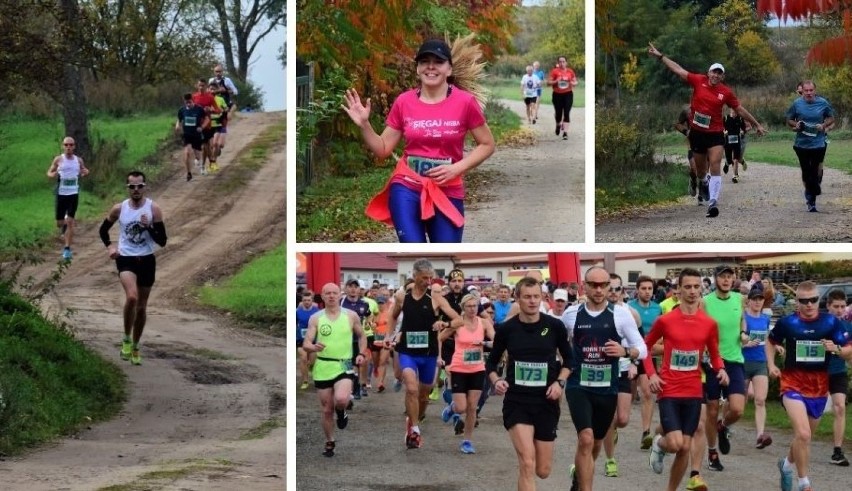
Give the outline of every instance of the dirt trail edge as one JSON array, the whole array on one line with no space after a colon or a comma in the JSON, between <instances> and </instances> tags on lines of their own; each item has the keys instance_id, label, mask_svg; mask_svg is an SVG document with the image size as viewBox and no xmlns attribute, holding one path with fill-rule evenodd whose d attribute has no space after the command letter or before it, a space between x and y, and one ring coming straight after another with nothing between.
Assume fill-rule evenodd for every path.
<instances>
[{"instance_id":1,"label":"dirt trail edge","mask_svg":"<svg viewBox=\"0 0 852 491\"><path fill-rule=\"evenodd\" d=\"M541 104L537 124L527 124L524 102L504 100L500 102L521 116L522 126L534 131L539 142L532 146L515 148L500 146L481 168L505 173L505 180L491 183L483 192L492 198L468 206L466 210L466 222L463 241L468 243L527 242L583 242L585 234L584 216L585 142L585 108L572 108L567 141L554 134L555 125L553 105ZM535 210L534 216L530 216L530 210Z\"/></svg>"},{"instance_id":2,"label":"dirt trail edge","mask_svg":"<svg viewBox=\"0 0 852 491\"><path fill-rule=\"evenodd\" d=\"M221 276L255 254L280 243L285 234L285 139L272 147L267 162L242 186L227 192L224 183L248 172L229 165L243 148L273 124L284 120L284 112L240 114L229 128L228 141L220 159L221 172L185 183L178 153L171 156L168 165L174 172L161 183L153 183L147 195L162 206L170 242L158 254L157 278L148 310L148 321L142 341L143 366L136 368L118 358L123 297L113 262L109 261L97 234L97 223L82 228L76 237L75 258L65 278L44 305L51 311L73 307L77 337L122 368L129 380L128 402L116 419L87 428L76 435L22 456L0 462L0 488L19 490L88 490L115 485L128 485L121 489L250 490L279 490L285 488L285 340L234 327L224 316L201 313L190 298L196 280ZM260 437L241 439L247 432L276 417L281 426ZM38 278L54 266L46 263L31 273Z\"/></svg>"},{"instance_id":3,"label":"dirt trail edge","mask_svg":"<svg viewBox=\"0 0 852 491\"><path fill-rule=\"evenodd\" d=\"M715 218L705 218L706 207L697 205L695 198L683 196L676 203L643 208L616 218L597 222L595 229L596 242L621 242L625 243L646 242L745 242L764 243L787 242L808 243L852 241L852 233L847 225L852 214L852 175L833 169L825 168L821 195L816 202L820 213L809 213L805 205L800 168L765 164L748 161L748 171L741 171L739 183L732 183L732 171L722 175L723 183L720 200L720 215ZM796 160L790 149L791 159Z\"/></svg>"}]
</instances>

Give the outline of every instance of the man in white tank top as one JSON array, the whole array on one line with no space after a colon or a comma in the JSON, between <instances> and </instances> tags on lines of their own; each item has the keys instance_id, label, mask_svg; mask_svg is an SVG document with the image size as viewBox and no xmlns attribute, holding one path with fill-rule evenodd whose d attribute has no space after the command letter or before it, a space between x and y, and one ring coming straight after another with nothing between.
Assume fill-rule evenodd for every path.
<instances>
[{"instance_id":1,"label":"man in white tank top","mask_svg":"<svg viewBox=\"0 0 852 491\"><path fill-rule=\"evenodd\" d=\"M73 138L67 136L63 141L63 153L54 158L47 172L48 177L57 179L55 217L64 245L62 256L66 261L70 261L72 257L71 247L75 225L75 216L79 200L79 178L88 175L89 171L84 165L83 159L75 155L75 142Z\"/></svg>"},{"instance_id":2,"label":"man in white tank top","mask_svg":"<svg viewBox=\"0 0 852 491\"><path fill-rule=\"evenodd\" d=\"M167 238L163 220L163 213L157 204L145 197L145 177L142 172L134 171L127 175L128 199L113 206L99 229L101 240L108 249L109 257L116 261L120 281L126 296L123 312L124 334L120 356L135 365L141 365L141 356L139 350L139 342L146 323L146 312L147 302L155 279L156 263L154 253L154 244L165 246ZM118 247L110 241L109 230L118 220L120 229Z\"/></svg>"}]
</instances>

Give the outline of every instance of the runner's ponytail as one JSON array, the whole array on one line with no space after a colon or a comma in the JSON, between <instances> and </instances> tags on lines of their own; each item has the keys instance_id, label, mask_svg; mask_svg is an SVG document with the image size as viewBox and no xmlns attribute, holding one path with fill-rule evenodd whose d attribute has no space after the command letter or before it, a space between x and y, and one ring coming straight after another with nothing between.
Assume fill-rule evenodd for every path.
<instances>
[{"instance_id":1,"label":"runner's ponytail","mask_svg":"<svg viewBox=\"0 0 852 491\"><path fill-rule=\"evenodd\" d=\"M458 37L451 43L447 39L447 43L451 45L453 74L451 78L451 83L463 90L472 94L484 110L489 95L488 90L483 86L482 81L485 77L484 68L486 63L482 61L483 53L480 45L474 42L475 33L471 33L463 37Z\"/></svg>"}]
</instances>

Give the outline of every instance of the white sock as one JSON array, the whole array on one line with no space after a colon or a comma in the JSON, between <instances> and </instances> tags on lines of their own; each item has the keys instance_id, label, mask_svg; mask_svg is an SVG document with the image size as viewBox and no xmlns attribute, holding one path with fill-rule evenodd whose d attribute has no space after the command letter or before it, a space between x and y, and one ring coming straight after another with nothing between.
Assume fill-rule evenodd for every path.
<instances>
[{"instance_id":1,"label":"white sock","mask_svg":"<svg viewBox=\"0 0 852 491\"><path fill-rule=\"evenodd\" d=\"M421 434L420 433L419 425L413 425L411 429L413 433Z\"/></svg>"},{"instance_id":2,"label":"white sock","mask_svg":"<svg viewBox=\"0 0 852 491\"><path fill-rule=\"evenodd\" d=\"M711 200L718 200L722 185L722 181L721 176L710 176L709 183L709 195Z\"/></svg>"},{"instance_id":3,"label":"white sock","mask_svg":"<svg viewBox=\"0 0 852 491\"><path fill-rule=\"evenodd\" d=\"M799 478L799 489L801 490L809 486L810 484L809 478L806 475L805 477Z\"/></svg>"}]
</instances>

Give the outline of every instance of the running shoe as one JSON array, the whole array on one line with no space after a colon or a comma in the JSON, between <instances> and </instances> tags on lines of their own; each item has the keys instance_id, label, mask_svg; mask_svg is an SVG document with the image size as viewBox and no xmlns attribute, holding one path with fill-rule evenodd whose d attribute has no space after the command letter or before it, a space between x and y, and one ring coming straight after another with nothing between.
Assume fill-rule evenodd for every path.
<instances>
[{"instance_id":1,"label":"running shoe","mask_svg":"<svg viewBox=\"0 0 852 491\"><path fill-rule=\"evenodd\" d=\"M353 393L353 396L354 400L361 400L362 396L361 397L361 392L359 389L355 389Z\"/></svg>"},{"instance_id":2,"label":"running shoe","mask_svg":"<svg viewBox=\"0 0 852 491\"><path fill-rule=\"evenodd\" d=\"M462 453L467 454L475 454L475 448L472 443L468 440L463 440L459 448Z\"/></svg>"},{"instance_id":3,"label":"running shoe","mask_svg":"<svg viewBox=\"0 0 852 491\"><path fill-rule=\"evenodd\" d=\"M734 183L738 183L739 181L739 177L738 175L734 175L732 179L733 184Z\"/></svg>"},{"instance_id":4,"label":"running shoe","mask_svg":"<svg viewBox=\"0 0 852 491\"><path fill-rule=\"evenodd\" d=\"M724 470L724 466L721 463L717 452L711 451L708 455L708 469L715 471L719 471L720 472Z\"/></svg>"},{"instance_id":5,"label":"running shoe","mask_svg":"<svg viewBox=\"0 0 852 491\"><path fill-rule=\"evenodd\" d=\"M209 170L211 173L215 173L219 171L220 169L217 163L215 162L211 162L209 166Z\"/></svg>"},{"instance_id":6,"label":"running shoe","mask_svg":"<svg viewBox=\"0 0 852 491\"><path fill-rule=\"evenodd\" d=\"M378 387L377 392L379 393L383 393L385 390L385 386L382 384L381 383Z\"/></svg>"},{"instance_id":7,"label":"running shoe","mask_svg":"<svg viewBox=\"0 0 852 491\"><path fill-rule=\"evenodd\" d=\"M454 421L454 433L455 435L459 435L463 434L465 426L464 420L458 415L454 415L453 417Z\"/></svg>"},{"instance_id":8,"label":"running shoe","mask_svg":"<svg viewBox=\"0 0 852 491\"><path fill-rule=\"evenodd\" d=\"M663 437L660 435L656 435L653 439L649 454L649 464L654 473L659 474L663 473L663 467L665 452L659 446L659 442Z\"/></svg>"},{"instance_id":9,"label":"running shoe","mask_svg":"<svg viewBox=\"0 0 852 491\"><path fill-rule=\"evenodd\" d=\"M780 491L793 491L793 482L794 478L792 466L789 470L784 470L784 457L778 460L777 468L778 467L780 474Z\"/></svg>"},{"instance_id":10,"label":"running shoe","mask_svg":"<svg viewBox=\"0 0 852 491\"><path fill-rule=\"evenodd\" d=\"M809 204L808 207L808 212L815 213L819 212L818 211L818 210L815 205L816 204Z\"/></svg>"},{"instance_id":11,"label":"running shoe","mask_svg":"<svg viewBox=\"0 0 852 491\"><path fill-rule=\"evenodd\" d=\"M422 439L420 433L410 432L406 439L406 445L408 449L421 448L422 444Z\"/></svg>"},{"instance_id":12,"label":"running shoe","mask_svg":"<svg viewBox=\"0 0 852 491\"><path fill-rule=\"evenodd\" d=\"M577 491L579 490L578 479L576 473L576 467L573 463L569 469L569 473L571 480L571 484L570 491Z\"/></svg>"},{"instance_id":13,"label":"running shoe","mask_svg":"<svg viewBox=\"0 0 852 491\"><path fill-rule=\"evenodd\" d=\"M338 428L342 430L346 428L348 424L348 411L344 410L335 409L336 415L336 423Z\"/></svg>"},{"instance_id":14,"label":"running shoe","mask_svg":"<svg viewBox=\"0 0 852 491\"><path fill-rule=\"evenodd\" d=\"M723 173L726 174L728 173L729 168L729 164L727 163L726 162L723 166Z\"/></svg>"},{"instance_id":15,"label":"running shoe","mask_svg":"<svg viewBox=\"0 0 852 491\"><path fill-rule=\"evenodd\" d=\"M309 385L308 381L303 381L300 386L300 390L304 390L308 389Z\"/></svg>"},{"instance_id":16,"label":"running shoe","mask_svg":"<svg viewBox=\"0 0 852 491\"><path fill-rule=\"evenodd\" d=\"M731 446L730 438L731 434L730 430L725 426L721 420L717 422L717 430L719 451L725 455L729 454Z\"/></svg>"},{"instance_id":17,"label":"running shoe","mask_svg":"<svg viewBox=\"0 0 852 491\"><path fill-rule=\"evenodd\" d=\"M849 462L841 450L836 449L831 456L830 463L836 465L846 467L850 465Z\"/></svg>"},{"instance_id":18,"label":"running shoe","mask_svg":"<svg viewBox=\"0 0 852 491\"><path fill-rule=\"evenodd\" d=\"M704 202L704 198L700 195L700 191L699 194L697 197L697 205L702 206L703 206Z\"/></svg>"},{"instance_id":19,"label":"running shoe","mask_svg":"<svg viewBox=\"0 0 852 491\"><path fill-rule=\"evenodd\" d=\"M758 449L762 449L772 444L773 441L770 435L763 433L757 438L756 447Z\"/></svg>"},{"instance_id":20,"label":"running shoe","mask_svg":"<svg viewBox=\"0 0 852 491\"><path fill-rule=\"evenodd\" d=\"M207 176L208 174L206 168L202 167L201 172L200 172L202 176Z\"/></svg>"},{"instance_id":21,"label":"running shoe","mask_svg":"<svg viewBox=\"0 0 852 491\"><path fill-rule=\"evenodd\" d=\"M402 382L398 379L396 379L393 386L394 392L400 392L400 391L402 388Z\"/></svg>"},{"instance_id":22,"label":"running shoe","mask_svg":"<svg viewBox=\"0 0 852 491\"><path fill-rule=\"evenodd\" d=\"M131 364L138 366L142 364L141 354L140 354L139 350L132 350L130 360Z\"/></svg>"},{"instance_id":23,"label":"running shoe","mask_svg":"<svg viewBox=\"0 0 852 491\"><path fill-rule=\"evenodd\" d=\"M618 466L616 460L613 458L606 460L605 465L605 477L618 477Z\"/></svg>"},{"instance_id":24,"label":"running shoe","mask_svg":"<svg viewBox=\"0 0 852 491\"><path fill-rule=\"evenodd\" d=\"M72 257L72 252L70 248L66 246L63 250L62 255L63 260L67 261L71 261Z\"/></svg>"},{"instance_id":25,"label":"running shoe","mask_svg":"<svg viewBox=\"0 0 852 491\"><path fill-rule=\"evenodd\" d=\"M362 385L360 391L361 396L364 397L368 397L369 393L368 395L367 387L364 385Z\"/></svg>"},{"instance_id":26,"label":"running shoe","mask_svg":"<svg viewBox=\"0 0 852 491\"><path fill-rule=\"evenodd\" d=\"M564 140L568 140L568 137L567 132L563 131L562 134L562 139Z\"/></svg>"},{"instance_id":27,"label":"running shoe","mask_svg":"<svg viewBox=\"0 0 852 491\"><path fill-rule=\"evenodd\" d=\"M715 200L710 200L712 202L708 203L708 208L707 212L705 216L708 218L714 218L718 216L719 214L719 210L717 205L716 204Z\"/></svg>"},{"instance_id":28,"label":"running shoe","mask_svg":"<svg viewBox=\"0 0 852 491\"><path fill-rule=\"evenodd\" d=\"M129 361L131 357L132 353L132 342L129 340L122 341L122 347L120 351L120 358L124 360Z\"/></svg>"},{"instance_id":29,"label":"running shoe","mask_svg":"<svg viewBox=\"0 0 852 491\"><path fill-rule=\"evenodd\" d=\"M436 385L432 390L429 395L429 400L433 400L433 401L437 400L441 397L440 390Z\"/></svg>"},{"instance_id":30,"label":"running shoe","mask_svg":"<svg viewBox=\"0 0 852 491\"><path fill-rule=\"evenodd\" d=\"M807 205L809 205L815 201L814 196L810 194L806 191L804 191L804 197L806 206Z\"/></svg>"},{"instance_id":31,"label":"running shoe","mask_svg":"<svg viewBox=\"0 0 852 491\"><path fill-rule=\"evenodd\" d=\"M706 483L700 475L696 475L689 478L686 488L687 491L708 491L708 487Z\"/></svg>"},{"instance_id":32,"label":"running shoe","mask_svg":"<svg viewBox=\"0 0 852 491\"><path fill-rule=\"evenodd\" d=\"M650 431L643 431L640 449L644 450L648 450L651 446L653 441L653 437L650 433Z\"/></svg>"},{"instance_id":33,"label":"running shoe","mask_svg":"<svg viewBox=\"0 0 852 491\"><path fill-rule=\"evenodd\" d=\"M443 410L441 416L441 418L444 423L448 423L449 421L452 417L454 413L452 409L452 405L447 405Z\"/></svg>"},{"instance_id":34,"label":"running shoe","mask_svg":"<svg viewBox=\"0 0 852 491\"><path fill-rule=\"evenodd\" d=\"M334 441L329 441L327 442L326 442L324 451L322 455L326 457L334 457L335 443Z\"/></svg>"},{"instance_id":35,"label":"running shoe","mask_svg":"<svg viewBox=\"0 0 852 491\"><path fill-rule=\"evenodd\" d=\"M191 173L187 173L186 177L186 181L188 182L192 180L192 175Z\"/></svg>"}]
</instances>

